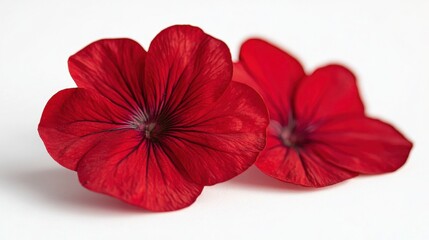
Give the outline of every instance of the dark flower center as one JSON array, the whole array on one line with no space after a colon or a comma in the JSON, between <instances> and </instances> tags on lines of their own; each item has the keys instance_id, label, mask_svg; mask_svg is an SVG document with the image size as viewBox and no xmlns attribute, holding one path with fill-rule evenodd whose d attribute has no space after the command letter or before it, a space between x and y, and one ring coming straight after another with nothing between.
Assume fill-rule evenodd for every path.
<instances>
[{"instance_id":1,"label":"dark flower center","mask_svg":"<svg viewBox=\"0 0 429 240\"><path fill-rule=\"evenodd\" d=\"M303 145L305 141L305 137L306 135L304 131L300 131L295 125L293 121L290 121L288 125L286 126L281 125L280 123L274 120L271 120L269 126L271 133L278 137L280 139L284 146L291 147L299 147Z\"/></svg>"},{"instance_id":2,"label":"dark flower center","mask_svg":"<svg viewBox=\"0 0 429 240\"><path fill-rule=\"evenodd\" d=\"M159 137L163 130L163 127L157 121L153 120L150 119L149 116L142 111L138 111L132 118L133 119L129 122L129 126L137 131L139 131L143 137L147 139L152 141L156 141L159 140Z\"/></svg>"},{"instance_id":3,"label":"dark flower center","mask_svg":"<svg viewBox=\"0 0 429 240\"><path fill-rule=\"evenodd\" d=\"M150 122L152 123L143 123L139 125L136 126L136 130L142 132L145 138L150 139L151 137L155 137L154 134L154 130L157 124L154 122Z\"/></svg>"},{"instance_id":4,"label":"dark flower center","mask_svg":"<svg viewBox=\"0 0 429 240\"><path fill-rule=\"evenodd\" d=\"M281 139L283 144L290 147L295 146L298 141L298 137L294 131L294 129L292 128L287 127L283 127L279 135L280 139Z\"/></svg>"}]
</instances>

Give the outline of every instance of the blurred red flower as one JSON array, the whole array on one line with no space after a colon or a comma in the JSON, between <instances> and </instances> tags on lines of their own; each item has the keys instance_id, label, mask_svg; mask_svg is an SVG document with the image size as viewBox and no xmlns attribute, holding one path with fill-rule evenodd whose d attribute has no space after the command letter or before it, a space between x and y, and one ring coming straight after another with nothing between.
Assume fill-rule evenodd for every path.
<instances>
[{"instance_id":1,"label":"blurred red flower","mask_svg":"<svg viewBox=\"0 0 429 240\"><path fill-rule=\"evenodd\" d=\"M229 50L224 43L206 34L198 28L189 26L173 26L164 30L156 36L147 52L137 43L129 39L108 39L96 41L69 58L69 70L78 87L60 91L49 100L42 115L38 130L50 155L64 167L77 171L81 184L88 189L113 196L127 202L154 211L166 211L184 208L194 202L205 185L212 185L232 178L245 170L254 163L259 152L264 148L268 116L263 101L255 91L246 85L231 81L233 68Z\"/></svg>"},{"instance_id":2,"label":"blurred red flower","mask_svg":"<svg viewBox=\"0 0 429 240\"><path fill-rule=\"evenodd\" d=\"M266 147L256 162L256 166L263 172L279 180L305 186L321 187L337 183L361 174L376 174L394 171L404 164L412 147L412 143L408 140L392 126L379 120L365 116L364 109L356 84L355 76L345 67L338 65L329 65L318 69L307 77L300 63L292 56L267 42L257 39L251 39L242 44L239 61L234 67L234 75L233 80L246 83L259 92L265 101L270 117Z\"/></svg>"}]
</instances>

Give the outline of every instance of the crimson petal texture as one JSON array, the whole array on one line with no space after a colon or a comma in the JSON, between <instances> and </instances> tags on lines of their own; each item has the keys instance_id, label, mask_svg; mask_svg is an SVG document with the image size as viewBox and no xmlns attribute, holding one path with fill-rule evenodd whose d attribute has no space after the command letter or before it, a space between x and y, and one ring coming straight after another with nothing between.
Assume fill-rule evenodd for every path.
<instances>
[{"instance_id":1,"label":"crimson petal texture","mask_svg":"<svg viewBox=\"0 0 429 240\"><path fill-rule=\"evenodd\" d=\"M76 171L76 166L80 159L96 144L104 139L109 139L113 131L121 130L127 127L126 122L129 116L129 114L121 108L111 103L101 95L93 94L89 90L78 88L66 89L59 92L52 97L47 104L43 112L39 127L39 133L50 155L59 163L65 167Z\"/></svg>"},{"instance_id":2,"label":"crimson petal texture","mask_svg":"<svg viewBox=\"0 0 429 240\"><path fill-rule=\"evenodd\" d=\"M412 143L393 127L381 121L365 117L364 106L360 97L355 76L350 70L340 65L328 65L318 69L308 76L303 73L302 68L296 60L286 53L264 41L251 39L245 42L241 48L240 61L234 65L234 80L248 84L260 93L268 108L270 116L270 123L268 128L267 145L256 162L256 166L266 174L282 181L310 187L322 187L334 184L356 176L360 174L377 174L395 171L405 163L412 148Z\"/></svg>"},{"instance_id":3,"label":"crimson petal texture","mask_svg":"<svg viewBox=\"0 0 429 240\"><path fill-rule=\"evenodd\" d=\"M336 117L340 117L344 115L364 115L364 107L357 88L355 77L349 70L342 66L338 65L329 65L318 69L312 74L302 80L296 90L294 98L294 117L301 120L299 121L313 122L322 121L329 118Z\"/></svg>"},{"instance_id":4,"label":"crimson petal texture","mask_svg":"<svg viewBox=\"0 0 429 240\"><path fill-rule=\"evenodd\" d=\"M142 141L138 132L135 131L115 132L107 139L94 147L80 162L77 170L79 179L83 186L94 191L104 193L121 199L132 204L154 211L168 211L183 208L192 204L201 193L203 186L188 181L187 178L178 171L174 163L164 151L163 146L146 141Z\"/></svg>"},{"instance_id":5,"label":"crimson petal texture","mask_svg":"<svg viewBox=\"0 0 429 240\"><path fill-rule=\"evenodd\" d=\"M352 171L367 174L375 174L395 171L404 164L412 147L412 143L406 139L403 135L390 125L379 120L363 117L355 117L344 119L340 121L329 121L325 123L312 133L309 141L314 143L311 148L316 151L328 161L336 165Z\"/></svg>"},{"instance_id":6,"label":"crimson petal texture","mask_svg":"<svg viewBox=\"0 0 429 240\"><path fill-rule=\"evenodd\" d=\"M138 43L130 39L103 39L90 44L69 58L68 64L70 73L79 88L91 89L104 96L113 103L131 111L141 108L143 104L142 98L143 94L142 80L145 67L146 52Z\"/></svg>"},{"instance_id":7,"label":"crimson petal texture","mask_svg":"<svg viewBox=\"0 0 429 240\"><path fill-rule=\"evenodd\" d=\"M69 58L69 70L79 88L62 90L52 97L45 107L38 130L50 155L62 165L77 172L82 185L90 190L106 194L152 211L169 211L187 207L195 201L205 185L212 185L229 179L241 173L255 162L258 155L264 147L268 115L262 99L252 88L232 81L232 63L228 48L224 43L206 34L198 28L190 26L174 26L164 30L154 39L147 54L139 44L129 39L111 39L96 41Z\"/></svg>"},{"instance_id":8,"label":"crimson petal texture","mask_svg":"<svg viewBox=\"0 0 429 240\"><path fill-rule=\"evenodd\" d=\"M263 40L259 39L249 39L242 44L240 54L240 61L234 70L236 72L234 80L248 84L260 93L265 101L270 114L270 118L275 120L283 124L287 124L289 117L287 113L290 108L292 94L299 81L306 75L301 65L294 57ZM256 84L251 81L248 77L242 77L246 74L241 72L246 69L253 78Z\"/></svg>"},{"instance_id":9,"label":"crimson petal texture","mask_svg":"<svg viewBox=\"0 0 429 240\"><path fill-rule=\"evenodd\" d=\"M357 173L335 165L321 157L318 152L313 151L311 148L300 149L284 146L277 136L271 135L270 136L267 141L267 147L256 163L257 167L266 174L282 181L296 184L308 187L321 187L331 185L359 175Z\"/></svg>"},{"instance_id":10,"label":"crimson petal texture","mask_svg":"<svg viewBox=\"0 0 429 240\"><path fill-rule=\"evenodd\" d=\"M198 28L191 28L187 26L172 26L160 32L154 39L150 46L146 63L145 80L145 97L148 102L147 105L155 107L155 109L148 109L148 111L165 116L169 111L193 116L198 113L201 108L205 108L216 101L224 92L231 80L232 74L232 69L231 56L228 47L221 41L211 37Z\"/></svg>"},{"instance_id":11,"label":"crimson petal texture","mask_svg":"<svg viewBox=\"0 0 429 240\"><path fill-rule=\"evenodd\" d=\"M237 175L245 170L254 163L247 159L256 159L259 153L265 146L265 130L268 123L266 110L262 100L258 94L245 85L240 83L231 83L220 99L213 105L211 109L205 109L204 113L200 118L190 122L183 120L187 125L178 125L169 130L168 136L165 140L168 151L175 160L181 164L188 174L195 182L205 185L212 185L216 183L225 181ZM210 158L216 161L205 161Z\"/></svg>"}]
</instances>

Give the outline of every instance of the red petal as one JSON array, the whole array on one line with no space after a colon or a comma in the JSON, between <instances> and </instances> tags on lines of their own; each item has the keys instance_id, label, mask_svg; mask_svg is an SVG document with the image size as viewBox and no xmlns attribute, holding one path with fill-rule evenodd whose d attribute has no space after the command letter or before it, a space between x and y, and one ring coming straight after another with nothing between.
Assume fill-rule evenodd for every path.
<instances>
[{"instance_id":1,"label":"red petal","mask_svg":"<svg viewBox=\"0 0 429 240\"><path fill-rule=\"evenodd\" d=\"M202 186L189 182L179 171L160 145L153 144L147 141L142 140L140 133L134 130L123 132L116 132L115 135L96 146L83 158L79 164L77 169L80 182L85 187L91 190L113 196L131 204L139 206L152 211L168 211L180 209L188 206L193 203L200 194L203 188Z\"/></svg>"},{"instance_id":2,"label":"red petal","mask_svg":"<svg viewBox=\"0 0 429 240\"><path fill-rule=\"evenodd\" d=\"M216 101L223 93L231 80L232 74L232 62L228 47L223 42L212 37L206 34L199 28L188 26L172 26L160 32L151 43L148 53L147 60L147 66L145 87L148 105L157 109L149 109L150 112L154 112L161 115L173 112L190 111L188 112L197 111Z\"/></svg>"},{"instance_id":3,"label":"red petal","mask_svg":"<svg viewBox=\"0 0 429 240\"><path fill-rule=\"evenodd\" d=\"M278 137L270 135L267 140L267 147L261 154L256 163L256 166L264 173L277 179L282 181L309 187L321 187L331 185L340 182L358 175L358 174L336 166L324 160L316 153L310 149L304 148L300 149L287 147L282 144Z\"/></svg>"},{"instance_id":4,"label":"red petal","mask_svg":"<svg viewBox=\"0 0 429 240\"><path fill-rule=\"evenodd\" d=\"M337 65L329 65L318 69L312 74L306 78L303 79L296 91L294 99L294 109L295 117L298 121L308 124L343 115L364 115L364 107L358 92L355 76L347 68Z\"/></svg>"},{"instance_id":5,"label":"red petal","mask_svg":"<svg viewBox=\"0 0 429 240\"><path fill-rule=\"evenodd\" d=\"M92 89L116 104L131 111L136 110L138 106L142 109L143 99L142 85L143 81L146 52L138 43L130 39L104 39L95 42L89 45L74 55L69 58L69 70L71 75L79 88L83 88Z\"/></svg>"},{"instance_id":6,"label":"red petal","mask_svg":"<svg viewBox=\"0 0 429 240\"><path fill-rule=\"evenodd\" d=\"M300 157L296 151L292 148L285 147L277 136L269 134L267 138L267 145L265 149L261 153L255 165L263 172L268 175L278 179L282 181L294 183L306 186L309 184L307 179L305 176L305 170L300 159Z\"/></svg>"},{"instance_id":7,"label":"red petal","mask_svg":"<svg viewBox=\"0 0 429 240\"><path fill-rule=\"evenodd\" d=\"M225 92L223 96L214 104L201 111L205 111L201 118L191 120L186 115L180 120L181 124L175 126L166 134L167 136L163 141L163 146L166 146L166 151L186 170L188 175L197 183L205 185L210 185L227 180L241 173L253 164L260 151L264 148L265 144L266 127L268 123L268 118L266 109L261 98L256 92L246 85L240 83L232 82L230 86Z\"/></svg>"},{"instance_id":8,"label":"red petal","mask_svg":"<svg viewBox=\"0 0 429 240\"><path fill-rule=\"evenodd\" d=\"M279 122L284 125L288 123L292 93L301 79L305 76L304 70L298 61L292 56L278 48L262 40L256 39L249 39L241 46L240 57L240 62L248 72L255 80L259 86L256 90L261 94L267 105L271 118ZM249 83L248 77L242 78L244 74L240 74L241 68L236 68L237 73L233 80L245 83Z\"/></svg>"},{"instance_id":9,"label":"red petal","mask_svg":"<svg viewBox=\"0 0 429 240\"><path fill-rule=\"evenodd\" d=\"M250 74L245 68L242 62L238 62L233 64L233 81L239 82L247 85L251 87L259 93L262 93L263 91L260 87L258 83L256 82L255 78L250 75Z\"/></svg>"},{"instance_id":10,"label":"red petal","mask_svg":"<svg viewBox=\"0 0 429 240\"><path fill-rule=\"evenodd\" d=\"M382 173L394 171L404 164L412 147L412 143L408 140L392 126L381 121L364 117L350 118L327 122L322 125L310 135L311 148L326 160L340 167L361 173L372 174Z\"/></svg>"},{"instance_id":11,"label":"red petal","mask_svg":"<svg viewBox=\"0 0 429 240\"><path fill-rule=\"evenodd\" d=\"M58 162L65 167L75 171L77 162L98 142L105 138L108 138L112 131L123 129L128 117L128 113L122 109L114 105L102 97L83 89L67 89L59 92L51 98L44 109L38 129L40 135L50 155Z\"/></svg>"}]
</instances>

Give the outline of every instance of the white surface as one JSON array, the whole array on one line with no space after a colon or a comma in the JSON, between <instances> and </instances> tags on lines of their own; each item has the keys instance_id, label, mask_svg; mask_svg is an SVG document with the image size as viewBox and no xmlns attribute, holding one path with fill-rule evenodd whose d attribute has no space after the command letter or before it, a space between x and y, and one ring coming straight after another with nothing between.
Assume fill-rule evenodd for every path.
<instances>
[{"instance_id":1,"label":"white surface","mask_svg":"<svg viewBox=\"0 0 429 240\"><path fill-rule=\"evenodd\" d=\"M170 3L159 1L114 2L110 1L10 1L0 0L0 239L378 239L429 239L429 195L428 191L429 175L429 114L429 1L423 1L315 1L226 1L189 1ZM88 191L80 186L75 173L62 168L49 157L36 131L40 115L47 100L58 90L75 85L68 73L66 61L69 56L94 40L110 37L131 37L147 47L153 37L166 26L181 23L189 23L201 27L208 33L223 40L230 46L233 56L237 57L239 45L246 38L258 34L279 44L299 57L308 72L318 66L334 61L345 63L353 69L359 78L359 86L370 114L388 120L405 133L415 144L408 162L403 168L392 174L356 178L335 186L319 190L308 190L277 182L252 169L233 180L205 189L194 205L184 210L161 214L145 212L114 199Z\"/></svg>"}]
</instances>

